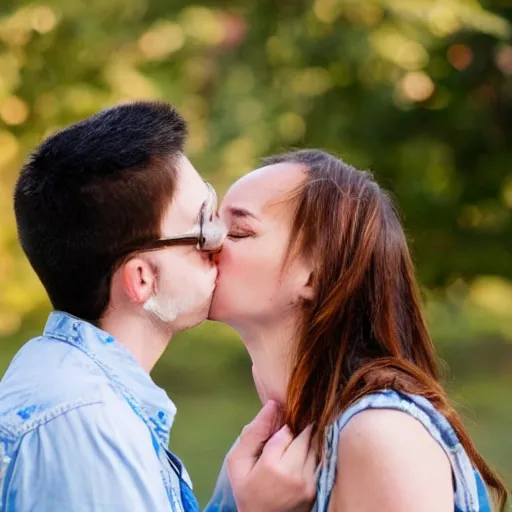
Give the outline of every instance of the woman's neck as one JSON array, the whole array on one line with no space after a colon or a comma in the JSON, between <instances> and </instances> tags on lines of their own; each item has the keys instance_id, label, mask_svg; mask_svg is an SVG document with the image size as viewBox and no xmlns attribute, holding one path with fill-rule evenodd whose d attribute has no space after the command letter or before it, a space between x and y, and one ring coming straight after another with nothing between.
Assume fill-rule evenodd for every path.
<instances>
[{"instance_id":1,"label":"woman's neck","mask_svg":"<svg viewBox=\"0 0 512 512\"><path fill-rule=\"evenodd\" d=\"M294 322L290 321L285 324L281 323L274 326L258 326L251 329L247 329L240 333L251 358L253 366L253 375L258 393L263 403L271 399L281 404L285 403L289 379L293 368L293 342L295 331Z\"/></svg>"}]
</instances>

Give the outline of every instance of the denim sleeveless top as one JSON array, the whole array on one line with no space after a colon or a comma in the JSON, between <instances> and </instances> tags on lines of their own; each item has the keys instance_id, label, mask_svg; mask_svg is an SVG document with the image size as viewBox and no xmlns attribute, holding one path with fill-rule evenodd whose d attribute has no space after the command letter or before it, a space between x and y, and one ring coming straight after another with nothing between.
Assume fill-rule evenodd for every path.
<instances>
[{"instance_id":1,"label":"denim sleeveless top","mask_svg":"<svg viewBox=\"0 0 512 512\"><path fill-rule=\"evenodd\" d=\"M447 454L451 464L454 481L454 500L455 512L491 512L491 503L482 478L478 471L473 467L469 458L452 427L444 416L425 398L418 396L405 394L390 390L385 390L366 396L357 401L341 414L339 418L327 429L325 443L325 457L319 471L317 486L317 499L313 512L327 512L331 495L335 481L337 466L338 443L341 431L355 414L367 409L395 409L411 415L421 423Z\"/></svg>"}]
</instances>

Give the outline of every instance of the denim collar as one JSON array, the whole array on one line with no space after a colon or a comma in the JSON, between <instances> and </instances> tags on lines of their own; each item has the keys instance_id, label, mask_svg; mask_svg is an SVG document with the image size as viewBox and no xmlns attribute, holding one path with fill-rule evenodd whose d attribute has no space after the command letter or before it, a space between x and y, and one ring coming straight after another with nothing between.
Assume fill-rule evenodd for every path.
<instances>
[{"instance_id":1,"label":"denim collar","mask_svg":"<svg viewBox=\"0 0 512 512\"><path fill-rule=\"evenodd\" d=\"M81 319L60 311L50 313L43 335L69 343L81 350L99 365L112 383L125 397L138 414L142 413L151 424L150 426L164 445L168 446L170 432L176 413L176 407L164 390L156 385L150 376L140 365L125 347L106 332Z\"/></svg>"}]
</instances>

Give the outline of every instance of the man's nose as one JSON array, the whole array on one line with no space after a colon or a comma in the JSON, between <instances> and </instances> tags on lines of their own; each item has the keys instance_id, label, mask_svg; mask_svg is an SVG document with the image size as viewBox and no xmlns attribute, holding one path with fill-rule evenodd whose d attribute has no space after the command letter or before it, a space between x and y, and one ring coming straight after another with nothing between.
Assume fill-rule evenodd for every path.
<instances>
[{"instance_id":1,"label":"man's nose","mask_svg":"<svg viewBox=\"0 0 512 512\"><path fill-rule=\"evenodd\" d=\"M227 227L223 221L219 217L214 221L209 223L205 226L203 231L204 243L201 250L209 253L213 253L221 250L223 244L226 238L228 232Z\"/></svg>"}]
</instances>

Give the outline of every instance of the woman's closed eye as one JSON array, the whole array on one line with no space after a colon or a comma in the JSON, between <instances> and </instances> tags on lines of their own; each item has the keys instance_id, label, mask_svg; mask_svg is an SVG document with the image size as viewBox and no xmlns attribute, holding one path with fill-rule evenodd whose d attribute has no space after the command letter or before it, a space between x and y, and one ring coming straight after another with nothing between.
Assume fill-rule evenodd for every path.
<instances>
[{"instance_id":1,"label":"woman's closed eye","mask_svg":"<svg viewBox=\"0 0 512 512\"><path fill-rule=\"evenodd\" d=\"M233 229L228 232L227 237L228 238L232 240L239 240L253 236L253 233L245 230Z\"/></svg>"}]
</instances>

